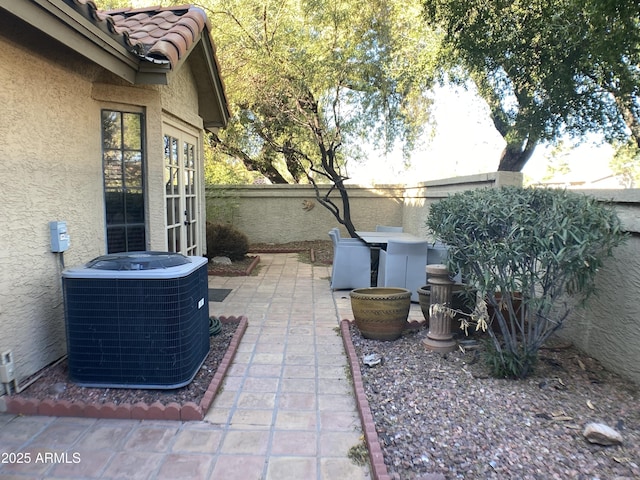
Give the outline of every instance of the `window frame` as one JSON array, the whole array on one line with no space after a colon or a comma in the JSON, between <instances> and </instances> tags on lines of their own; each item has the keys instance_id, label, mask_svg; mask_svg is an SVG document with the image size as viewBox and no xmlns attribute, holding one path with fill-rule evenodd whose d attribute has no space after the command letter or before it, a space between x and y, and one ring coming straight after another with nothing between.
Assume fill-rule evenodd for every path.
<instances>
[{"instance_id":1,"label":"window frame","mask_svg":"<svg viewBox=\"0 0 640 480\"><path fill-rule=\"evenodd\" d=\"M147 165L146 150L146 118L144 112L133 109L103 107L100 111L102 168L105 229L105 245L107 253L113 253L142 250L146 250L148 244L146 174ZM126 136L132 131L124 124L128 114L138 117L139 130L136 137L128 140L135 145L128 145ZM118 115L116 133L119 138L114 142L115 135L107 133L106 116L112 114ZM129 164L131 168L127 168L127 158L136 158L140 159ZM122 218L120 221L113 221L114 217ZM115 181L115 186L108 184ZM119 239L116 235L120 229ZM115 157L115 161L110 161Z\"/></svg>"}]
</instances>

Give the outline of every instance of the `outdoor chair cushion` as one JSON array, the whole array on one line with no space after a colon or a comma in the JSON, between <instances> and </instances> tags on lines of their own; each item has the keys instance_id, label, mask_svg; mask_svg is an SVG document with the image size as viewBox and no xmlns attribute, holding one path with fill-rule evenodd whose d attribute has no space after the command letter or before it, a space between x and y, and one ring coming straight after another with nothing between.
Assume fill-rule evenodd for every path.
<instances>
[{"instance_id":1,"label":"outdoor chair cushion","mask_svg":"<svg viewBox=\"0 0 640 480\"><path fill-rule=\"evenodd\" d=\"M447 264L448 258L448 249L447 245L441 242L436 242L433 244L428 246L427 259L427 265L438 264ZM452 280L457 283L461 283L461 274L457 273ZM428 274L427 279L428 281Z\"/></svg>"},{"instance_id":2,"label":"outdoor chair cushion","mask_svg":"<svg viewBox=\"0 0 640 480\"><path fill-rule=\"evenodd\" d=\"M417 303L418 299L417 289L426 284L426 273L428 241L420 241L397 239L389 239L386 251L381 249L378 270L378 286L395 287L405 288L411 291L411 300Z\"/></svg>"},{"instance_id":3,"label":"outdoor chair cushion","mask_svg":"<svg viewBox=\"0 0 640 480\"><path fill-rule=\"evenodd\" d=\"M371 253L369 247L358 239L340 239L338 231L332 230L328 233L332 240L334 252L331 279L331 290L363 288L371 287Z\"/></svg>"}]
</instances>

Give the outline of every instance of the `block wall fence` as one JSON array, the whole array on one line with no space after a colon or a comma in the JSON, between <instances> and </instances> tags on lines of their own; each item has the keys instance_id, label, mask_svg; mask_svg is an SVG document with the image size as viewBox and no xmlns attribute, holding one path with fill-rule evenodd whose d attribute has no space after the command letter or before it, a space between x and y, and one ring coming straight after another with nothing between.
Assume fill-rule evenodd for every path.
<instances>
[{"instance_id":1,"label":"block wall fence","mask_svg":"<svg viewBox=\"0 0 640 480\"><path fill-rule=\"evenodd\" d=\"M567 321L559 335L602 363L607 368L640 385L640 338L637 334L640 328L640 189L621 190L580 190L603 201L613 203L629 235L628 242L616 250L597 276L597 293L589 299L586 305L578 307ZM307 240L328 240L328 230L338 225L346 236L346 231L329 211L317 202L313 187L306 185L217 185L207 187L207 220L215 222L230 223L248 236L250 243L282 243ZM348 185L353 224L360 230L374 230L377 224L403 226L404 230L419 236L429 238L425 223L431 204L456 192L477 188L491 188L509 185L522 185L522 174L509 172L494 172L425 182L412 185L378 185L371 187ZM340 198L336 191L330 196L342 210ZM323 195L329 186L320 189Z\"/></svg>"}]
</instances>

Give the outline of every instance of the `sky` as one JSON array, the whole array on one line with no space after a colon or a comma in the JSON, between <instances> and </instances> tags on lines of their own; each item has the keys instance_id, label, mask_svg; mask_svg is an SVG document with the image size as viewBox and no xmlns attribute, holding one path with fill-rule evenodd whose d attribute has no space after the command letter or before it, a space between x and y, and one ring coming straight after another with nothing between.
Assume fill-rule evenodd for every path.
<instances>
[{"instance_id":1,"label":"sky","mask_svg":"<svg viewBox=\"0 0 640 480\"><path fill-rule=\"evenodd\" d=\"M487 105L474 93L450 87L437 89L434 110L437 126L434 138L417 149L412 156L410 168L405 169L400 155L396 152L386 157L379 151L372 150L366 163L349 166L350 183L358 183L366 185L378 183L412 183L496 171L505 142L492 125ZM612 153L612 148L599 146L595 139L571 151L563 157L571 170L565 180L593 180L605 177L612 173L608 166ZM525 177L535 183L545 176L551 155L551 149L543 145L537 147L535 152L523 170Z\"/></svg>"}]
</instances>

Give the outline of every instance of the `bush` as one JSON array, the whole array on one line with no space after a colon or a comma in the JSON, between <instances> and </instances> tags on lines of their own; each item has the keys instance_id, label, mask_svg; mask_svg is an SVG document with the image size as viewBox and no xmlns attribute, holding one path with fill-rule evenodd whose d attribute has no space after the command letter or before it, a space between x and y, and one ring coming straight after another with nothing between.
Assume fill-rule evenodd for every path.
<instances>
[{"instance_id":1,"label":"bush","mask_svg":"<svg viewBox=\"0 0 640 480\"><path fill-rule=\"evenodd\" d=\"M494 371L502 376L523 378L532 372L539 348L563 323L573 308L576 300L585 300L594 288L595 276L605 257L611 255L612 249L624 240L620 222L613 208L583 194L561 190L549 189L505 187L496 189L480 189L458 193L431 206L427 225L439 239L449 246L449 268L462 274L469 286L477 289L493 312L493 322L497 322L501 338L497 337L492 328L488 329L495 351L491 354ZM566 294L574 296L569 302Z\"/></svg>"},{"instance_id":2,"label":"bush","mask_svg":"<svg viewBox=\"0 0 640 480\"><path fill-rule=\"evenodd\" d=\"M207 222L206 228L207 246L207 257L209 260L217 256L224 256L228 257L232 260L240 260L244 258L249 250L249 242L247 236L231 225L225 224L216 224Z\"/></svg>"}]
</instances>

